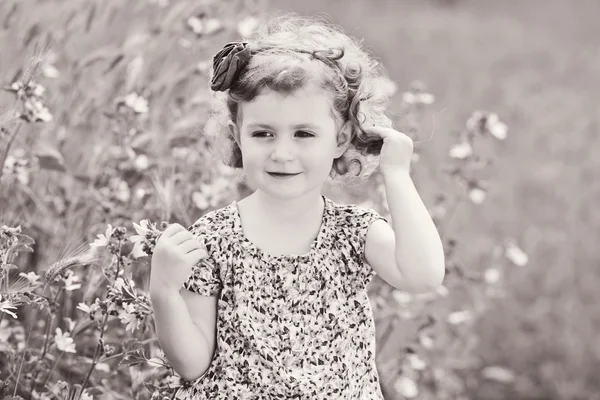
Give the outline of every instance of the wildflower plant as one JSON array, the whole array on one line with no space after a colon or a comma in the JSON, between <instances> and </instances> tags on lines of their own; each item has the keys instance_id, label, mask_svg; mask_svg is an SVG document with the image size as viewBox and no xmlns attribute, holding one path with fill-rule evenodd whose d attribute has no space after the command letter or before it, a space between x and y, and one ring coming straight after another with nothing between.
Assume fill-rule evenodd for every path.
<instances>
[{"instance_id":1,"label":"wildflower plant","mask_svg":"<svg viewBox=\"0 0 600 400\"><path fill-rule=\"evenodd\" d=\"M41 277L33 272L19 274L19 284L9 284L8 271L16 268L10 261L10 255L16 255L21 249L30 249L31 239L21 233L21 227L11 228L3 226L0 232L3 277L0 295L0 317L18 318L17 307L25 302L21 299L36 300L40 307L48 312L44 323L41 327L31 325L26 340L15 341L16 335L24 332L12 326L3 333L6 345L0 349L0 365L7 365L8 386L14 389L14 393L29 393L48 398L65 391L75 398L85 398L93 393L107 393L118 388L95 386L90 393L90 377L95 370L105 374L111 371L107 364L139 366L134 375L151 371L154 377L153 382L147 387L155 391L173 390L183 383L170 367L164 355L157 347L154 339L135 339L136 335L143 337L152 327L152 309L148 293L138 288L127 269L138 258L150 255L161 232L153 223L143 220L139 224L133 223L138 235L126 236L126 228L108 226L103 234L98 234L87 252L62 259L49 267ZM107 282L104 296L95 298L92 302L79 302L75 311L76 320L64 316L62 323L59 319L60 309L59 299L67 293L80 290L83 283L75 270L87 266L100 259L100 252L108 252L111 256L109 262L101 267L101 273ZM84 369L68 369L61 359L70 357L81 358L82 345L89 345L90 340L95 341L95 348ZM117 340L113 344L106 338L108 326L115 322L123 326L123 333L131 337L123 346ZM31 334L35 328L41 328L44 333L41 341L36 341ZM123 245L128 242L135 243L134 248L127 254L123 254ZM66 373L79 378L78 384L67 383ZM63 371L53 384L52 377L59 369ZM98 334L84 336L93 327ZM0 326L6 328L7 323L0 318ZM146 358L147 348L155 355ZM156 371L156 367L163 367L161 371ZM147 388L141 384L140 389Z\"/></svg>"},{"instance_id":2,"label":"wildflower plant","mask_svg":"<svg viewBox=\"0 0 600 400\"><path fill-rule=\"evenodd\" d=\"M445 244L446 276L444 283L435 293L413 295L382 285L375 287L372 294L377 323L387 325L378 339L378 346L382 355L391 354L385 349L398 341L398 326L413 326L413 336L407 335L399 354L381 360L385 383L384 393L395 393L407 398L415 398L420 395L431 396L438 399L455 399L467 392L463 370L479 369L481 361L475 357L477 338L469 332L477 317L485 311L490 300L503 296L503 290L499 282L502 268L508 267L514 259L521 261L523 266L527 261L526 254L516 246L515 241L507 237L505 245L492 248L488 257L491 267L481 273L469 270L460 265L456 258L458 243L449 233L450 222L458 207L468 200L476 206L485 200L488 184L480 180L476 173L492 163L492 159L485 159L473 150L477 141L489 139L506 140L508 128L495 113L476 111L468 119L457 143L449 149L449 157L457 163L443 170L458 186L461 190L439 193L430 213ZM408 132L415 136L419 132L418 115L435 100L421 82L414 82L411 91L403 93L403 107L410 112ZM457 291L464 291L464 284L469 284L470 302L452 300L450 294ZM383 183L379 178L375 193L380 197L372 203L386 205ZM419 162L418 152L412 163ZM414 136L415 145L420 142Z\"/></svg>"}]
</instances>

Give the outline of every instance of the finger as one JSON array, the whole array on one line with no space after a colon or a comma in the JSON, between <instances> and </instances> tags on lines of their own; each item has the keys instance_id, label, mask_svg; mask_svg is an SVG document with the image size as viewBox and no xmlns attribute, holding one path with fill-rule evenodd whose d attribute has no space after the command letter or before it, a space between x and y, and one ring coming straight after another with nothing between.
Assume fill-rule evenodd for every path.
<instances>
[{"instance_id":1,"label":"finger","mask_svg":"<svg viewBox=\"0 0 600 400\"><path fill-rule=\"evenodd\" d=\"M185 253L195 249L202 248L202 246L200 242L194 238L185 241L178 245L177 245L179 249Z\"/></svg>"},{"instance_id":2,"label":"finger","mask_svg":"<svg viewBox=\"0 0 600 400\"><path fill-rule=\"evenodd\" d=\"M180 231L171 236L171 240L178 244L184 241L184 239L195 237L195 235L185 229L184 229Z\"/></svg>"},{"instance_id":3,"label":"finger","mask_svg":"<svg viewBox=\"0 0 600 400\"><path fill-rule=\"evenodd\" d=\"M193 260L197 261L199 260L208 258L208 254L205 250L201 248L197 248L192 250L185 254L186 257L188 257Z\"/></svg>"},{"instance_id":4,"label":"finger","mask_svg":"<svg viewBox=\"0 0 600 400\"><path fill-rule=\"evenodd\" d=\"M186 230L185 229L184 227L177 223L173 223L168 226L162 234L168 237L171 237L182 230Z\"/></svg>"},{"instance_id":5,"label":"finger","mask_svg":"<svg viewBox=\"0 0 600 400\"><path fill-rule=\"evenodd\" d=\"M398 134L398 132L391 128L389 128L378 126L363 126L362 128L365 132L369 133L373 133L378 135L383 138L390 137Z\"/></svg>"}]
</instances>

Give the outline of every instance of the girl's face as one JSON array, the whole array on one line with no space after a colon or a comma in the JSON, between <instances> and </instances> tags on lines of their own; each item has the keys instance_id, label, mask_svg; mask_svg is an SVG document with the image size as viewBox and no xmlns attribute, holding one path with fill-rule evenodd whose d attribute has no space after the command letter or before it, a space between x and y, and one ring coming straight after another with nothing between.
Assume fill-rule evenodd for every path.
<instances>
[{"instance_id":1,"label":"girl's face","mask_svg":"<svg viewBox=\"0 0 600 400\"><path fill-rule=\"evenodd\" d=\"M330 98L325 91L306 88L301 88L290 94L282 94L267 89L253 101L241 105L240 116L241 126L237 126L230 121L229 128L241 148L244 171L250 186L263 191L274 197L283 198L297 197L309 192L320 191L331 170L334 159L342 155L349 143L350 136L347 132L347 123L339 132L334 116ZM338 132L340 141L338 145Z\"/></svg>"}]
</instances>

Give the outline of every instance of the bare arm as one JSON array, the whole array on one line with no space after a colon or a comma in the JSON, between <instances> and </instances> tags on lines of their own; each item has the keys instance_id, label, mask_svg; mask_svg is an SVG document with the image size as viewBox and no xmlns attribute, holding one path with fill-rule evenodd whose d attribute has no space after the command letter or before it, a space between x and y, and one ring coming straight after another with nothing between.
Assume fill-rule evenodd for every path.
<instances>
[{"instance_id":1,"label":"bare arm","mask_svg":"<svg viewBox=\"0 0 600 400\"><path fill-rule=\"evenodd\" d=\"M208 368L212 360L215 348L214 336L207 335L210 324L204 324L207 326L199 326L191 316L189 307L191 304L189 298L193 295L198 300L206 304L212 299L189 292L183 295L179 292L151 291L150 295L154 312L155 325L159 342L171 365L184 380L192 381L202 376ZM214 311L208 307L204 308L206 315L203 319L209 319L214 318ZM193 310L197 314L199 310Z\"/></svg>"}]
</instances>

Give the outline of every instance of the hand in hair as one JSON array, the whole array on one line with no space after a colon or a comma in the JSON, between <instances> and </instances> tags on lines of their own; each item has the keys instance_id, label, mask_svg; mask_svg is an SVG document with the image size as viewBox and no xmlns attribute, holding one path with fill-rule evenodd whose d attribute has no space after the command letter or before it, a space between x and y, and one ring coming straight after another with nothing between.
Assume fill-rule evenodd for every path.
<instances>
[{"instance_id":1,"label":"hand in hair","mask_svg":"<svg viewBox=\"0 0 600 400\"><path fill-rule=\"evenodd\" d=\"M401 172L410 173L410 166L414 148L413 141L409 136L392 128L376 126L374 125L364 124L362 127L363 131L379 135L383 139L383 143L379 157L379 167L382 173L391 172Z\"/></svg>"}]
</instances>

